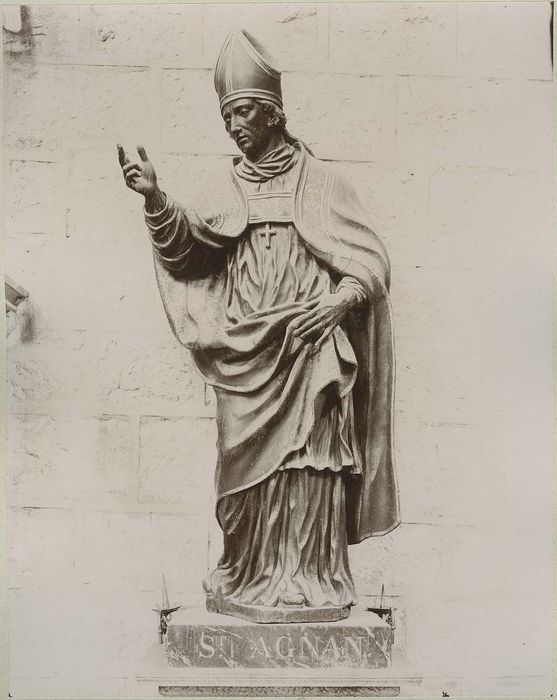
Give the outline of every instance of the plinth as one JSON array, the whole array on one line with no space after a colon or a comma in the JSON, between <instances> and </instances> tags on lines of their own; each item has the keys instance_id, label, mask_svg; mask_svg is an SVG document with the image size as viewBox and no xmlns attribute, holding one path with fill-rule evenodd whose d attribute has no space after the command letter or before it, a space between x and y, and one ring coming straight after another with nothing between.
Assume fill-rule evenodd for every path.
<instances>
[{"instance_id":1,"label":"plinth","mask_svg":"<svg viewBox=\"0 0 557 700\"><path fill-rule=\"evenodd\" d=\"M138 679L144 683L147 695L157 691L160 696L191 697L267 696L289 697L347 696L351 697L398 696L402 688L410 695L422 683L406 659L393 649L393 630L377 615L357 605L348 620L327 623L285 624L259 624L194 608L182 608L170 618L164 644L153 644L144 661Z\"/></svg>"},{"instance_id":2,"label":"plinth","mask_svg":"<svg viewBox=\"0 0 557 700\"><path fill-rule=\"evenodd\" d=\"M169 664L174 667L229 668L239 667L248 669L296 667L305 668L384 668L390 664L393 635L391 627L376 614L356 608L348 619L334 622L275 624L259 624L214 613L183 609L174 614L168 624L166 647Z\"/></svg>"}]
</instances>

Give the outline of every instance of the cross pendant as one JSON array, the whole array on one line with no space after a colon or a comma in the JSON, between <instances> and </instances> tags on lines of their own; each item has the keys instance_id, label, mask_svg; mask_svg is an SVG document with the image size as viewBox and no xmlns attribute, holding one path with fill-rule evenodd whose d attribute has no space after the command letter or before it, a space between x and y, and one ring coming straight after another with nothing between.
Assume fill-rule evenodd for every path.
<instances>
[{"instance_id":1,"label":"cross pendant","mask_svg":"<svg viewBox=\"0 0 557 700\"><path fill-rule=\"evenodd\" d=\"M271 240L271 236L275 236L277 232L273 229L271 229L270 223L266 223L265 227L265 231L260 233L261 238L262 237L266 236L266 249L270 249Z\"/></svg>"}]
</instances>

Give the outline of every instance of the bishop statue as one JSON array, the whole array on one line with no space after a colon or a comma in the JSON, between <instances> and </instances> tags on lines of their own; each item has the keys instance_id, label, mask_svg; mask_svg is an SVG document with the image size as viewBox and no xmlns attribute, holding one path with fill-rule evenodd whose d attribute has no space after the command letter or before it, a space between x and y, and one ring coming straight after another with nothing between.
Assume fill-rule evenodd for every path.
<instances>
[{"instance_id":1,"label":"bishop statue","mask_svg":"<svg viewBox=\"0 0 557 700\"><path fill-rule=\"evenodd\" d=\"M281 90L281 72L263 46L244 30L228 36L217 60L214 79L225 129L242 153L220 172L215 173L199 200L179 202L158 187L154 167L141 145L134 161L118 146L119 159L126 185L145 197L144 214L153 249L155 271L166 315L177 340L192 353L193 362L216 394L217 415L216 516L223 533L223 553L215 570L203 582L208 609L258 622L329 621L346 618L357 599L348 559L348 545L389 532L399 524L398 495L393 460L393 397L394 375L392 316L388 291L390 272L389 258L353 188L328 164L316 158L306 144L287 130ZM200 467L188 464L184 447L184 469Z\"/></svg>"}]
</instances>

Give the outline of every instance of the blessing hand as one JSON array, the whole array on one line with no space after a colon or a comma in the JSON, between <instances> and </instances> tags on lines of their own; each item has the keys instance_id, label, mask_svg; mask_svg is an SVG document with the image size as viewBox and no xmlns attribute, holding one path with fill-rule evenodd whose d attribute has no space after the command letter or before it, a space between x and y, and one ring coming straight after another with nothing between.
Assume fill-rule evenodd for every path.
<instances>
[{"instance_id":1,"label":"blessing hand","mask_svg":"<svg viewBox=\"0 0 557 700\"><path fill-rule=\"evenodd\" d=\"M291 322L290 327L294 337L299 337L303 342L314 341L314 350L317 351L331 334L335 328L342 320L349 309L357 304L357 297L351 290L344 288L335 293L327 294L317 301L314 306Z\"/></svg>"},{"instance_id":2,"label":"blessing hand","mask_svg":"<svg viewBox=\"0 0 557 700\"><path fill-rule=\"evenodd\" d=\"M119 161L127 187L138 193L143 194L146 198L154 194L158 189L156 172L142 145L136 148L141 160L141 164L138 162L132 162L119 143L117 147Z\"/></svg>"},{"instance_id":3,"label":"blessing hand","mask_svg":"<svg viewBox=\"0 0 557 700\"><path fill-rule=\"evenodd\" d=\"M117 148L119 161L126 184L130 189L144 195L145 199L145 208L148 213L154 213L160 211L164 208L166 201L166 197L158 186L156 173L154 168L147 155L143 146L137 146L137 150L141 160L141 164L132 162L125 152L122 146L118 143Z\"/></svg>"}]
</instances>

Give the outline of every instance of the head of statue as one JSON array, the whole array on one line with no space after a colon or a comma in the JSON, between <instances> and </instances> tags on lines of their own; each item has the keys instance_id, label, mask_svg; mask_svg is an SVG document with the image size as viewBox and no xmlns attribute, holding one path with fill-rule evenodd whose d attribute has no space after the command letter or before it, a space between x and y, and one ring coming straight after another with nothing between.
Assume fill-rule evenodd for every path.
<instances>
[{"instance_id":1,"label":"head of statue","mask_svg":"<svg viewBox=\"0 0 557 700\"><path fill-rule=\"evenodd\" d=\"M229 135L236 143L244 155L251 161L256 161L262 158L268 152L284 143L285 137L286 118L281 108L272 102L252 97L244 97L233 100L224 106L222 114L226 130Z\"/></svg>"}]
</instances>

